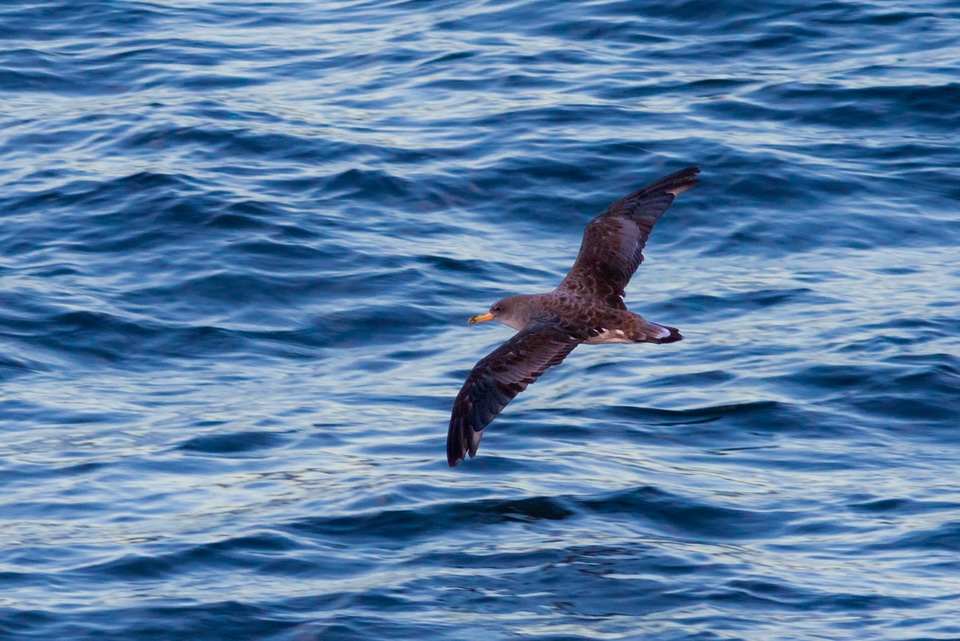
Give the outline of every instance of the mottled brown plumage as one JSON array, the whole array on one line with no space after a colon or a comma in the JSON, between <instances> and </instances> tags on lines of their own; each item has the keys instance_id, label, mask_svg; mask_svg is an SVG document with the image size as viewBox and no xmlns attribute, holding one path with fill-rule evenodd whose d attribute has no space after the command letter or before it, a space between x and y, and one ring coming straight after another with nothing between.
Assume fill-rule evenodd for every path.
<instances>
[{"instance_id":1,"label":"mottled brown plumage","mask_svg":"<svg viewBox=\"0 0 960 641\"><path fill-rule=\"evenodd\" d=\"M625 287L643 260L642 251L654 225L678 195L697 184L698 168L688 168L654 182L615 202L586 226L579 254L569 273L554 291L546 294L510 296L494 303L486 314L472 317L468 323L496 320L518 330L517 334L479 362L472 370L455 400L448 432L447 453L449 466L455 466L468 455L475 456L484 429L514 397L543 374L546 369L561 362L580 343L669 343L682 339L677 329L650 322L627 310L623 300Z\"/></svg>"}]
</instances>

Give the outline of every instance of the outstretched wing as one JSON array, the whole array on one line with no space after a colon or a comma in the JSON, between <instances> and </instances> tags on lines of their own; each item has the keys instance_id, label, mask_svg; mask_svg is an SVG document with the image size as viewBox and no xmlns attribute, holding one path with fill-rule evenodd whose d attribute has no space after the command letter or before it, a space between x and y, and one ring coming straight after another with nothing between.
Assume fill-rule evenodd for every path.
<instances>
[{"instance_id":1,"label":"outstretched wing","mask_svg":"<svg viewBox=\"0 0 960 641\"><path fill-rule=\"evenodd\" d=\"M626 309L622 299L626 285L643 260L642 251L654 225L678 195L699 183L695 177L699 172L699 168L691 167L662 178L628 195L612 204L586 226L581 247L575 263L558 288L592 298L618 309Z\"/></svg>"},{"instance_id":2,"label":"outstretched wing","mask_svg":"<svg viewBox=\"0 0 960 641\"><path fill-rule=\"evenodd\" d=\"M447 454L449 466L454 467L469 453L471 457L475 455L484 429L515 396L540 377L550 367L559 364L581 342L555 326L545 323L531 323L494 351L477 363L467 378L454 403L447 439Z\"/></svg>"}]
</instances>

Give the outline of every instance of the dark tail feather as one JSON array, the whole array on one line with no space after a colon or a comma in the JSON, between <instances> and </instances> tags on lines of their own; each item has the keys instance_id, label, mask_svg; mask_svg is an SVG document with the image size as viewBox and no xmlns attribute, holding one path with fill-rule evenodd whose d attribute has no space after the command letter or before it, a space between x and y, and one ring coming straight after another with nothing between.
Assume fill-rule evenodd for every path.
<instances>
[{"instance_id":1,"label":"dark tail feather","mask_svg":"<svg viewBox=\"0 0 960 641\"><path fill-rule=\"evenodd\" d=\"M643 328L646 338L641 342L648 342L658 344L672 343L679 341L683 338L678 329L671 327L662 325L648 321L644 321L647 325Z\"/></svg>"}]
</instances>

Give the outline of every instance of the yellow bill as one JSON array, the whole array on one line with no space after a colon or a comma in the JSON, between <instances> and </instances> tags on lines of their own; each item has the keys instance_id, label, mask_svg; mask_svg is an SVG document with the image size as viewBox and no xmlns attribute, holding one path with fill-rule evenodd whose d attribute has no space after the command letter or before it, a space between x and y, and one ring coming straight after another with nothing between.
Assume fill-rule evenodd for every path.
<instances>
[{"instance_id":1,"label":"yellow bill","mask_svg":"<svg viewBox=\"0 0 960 641\"><path fill-rule=\"evenodd\" d=\"M470 317L468 320L468 325L472 325L476 323L484 322L492 320L494 316L492 313L488 312L487 313Z\"/></svg>"}]
</instances>

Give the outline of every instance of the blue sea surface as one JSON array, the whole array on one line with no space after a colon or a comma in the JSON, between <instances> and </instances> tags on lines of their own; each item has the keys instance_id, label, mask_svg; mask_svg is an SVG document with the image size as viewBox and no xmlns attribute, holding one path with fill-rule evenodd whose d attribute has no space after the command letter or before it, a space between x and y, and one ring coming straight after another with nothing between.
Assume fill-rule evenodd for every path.
<instances>
[{"instance_id":1,"label":"blue sea surface","mask_svg":"<svg viewBox=\"0 0 960 641\"><path fill-rule=\"evenodd\" d=\"M0 636L18 640L654 640L960 639L960 5L949 1L667 2L538 0L254 1L11 0L0 5ZM505 294L551 291L572 265L586 223L614 199L688 165L702 167L701 184L680 196L655 228L625 299L632 310L684 333L676 344L584 346L522 393L486 431L477 457L449 469L444 444L453 400L473 365L513 333L496 323L468 327L465 320Z\"/></svg>"}]
</instances>

